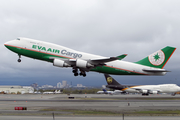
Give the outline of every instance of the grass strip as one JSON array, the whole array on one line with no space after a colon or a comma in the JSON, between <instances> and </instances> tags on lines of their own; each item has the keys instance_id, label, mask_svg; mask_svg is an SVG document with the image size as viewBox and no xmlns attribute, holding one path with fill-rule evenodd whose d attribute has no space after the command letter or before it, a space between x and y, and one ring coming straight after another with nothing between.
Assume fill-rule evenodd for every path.
<instances>
[{"instance_id":1,"label":"grass strip","mask_svg":"<svg viewBox=\"0 0 180 120\"><path fill-rule=\"evenodd\" d=\"M158 111L137 111L132 114L179 114L180 116L180 110L173 110L171 111L162 110Z\"/></svg>"}]
</instances>

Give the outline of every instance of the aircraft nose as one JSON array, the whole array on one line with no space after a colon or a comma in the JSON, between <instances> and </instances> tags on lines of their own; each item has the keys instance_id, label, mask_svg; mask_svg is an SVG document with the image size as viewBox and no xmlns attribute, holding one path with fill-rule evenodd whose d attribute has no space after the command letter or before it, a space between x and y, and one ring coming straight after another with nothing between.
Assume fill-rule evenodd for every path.
<instances>
[{"instance_id":1,"label":"aircraft nose","mask_svg":"<svg viewBox=\"0 0 180 120\"><path fill-rule=\"evenodd\" d=\"M15 43L17 43L13 40L7 42L5 42L4 45L6 48L11 49L11 47L15 46Z\"/></svg>"},{"instance_id":2,"label":"aircraft nose","mask_svg":"<svg viewBox=\"0 0 180 120\"><path fill-rule=\"evenodd\" d=\"M7 41L9 42L5 42L4 45L6 47L10 45L11 41Z\"/></svg>"}]
</instances>

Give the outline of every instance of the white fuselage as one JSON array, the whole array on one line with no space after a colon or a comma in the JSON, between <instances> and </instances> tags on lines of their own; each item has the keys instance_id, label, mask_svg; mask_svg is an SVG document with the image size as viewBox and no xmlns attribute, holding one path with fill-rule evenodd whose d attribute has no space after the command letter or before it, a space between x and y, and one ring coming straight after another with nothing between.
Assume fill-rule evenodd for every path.
<instances>
[{"instance_id":1,"label":"white fuselage","mask_svg":"<svg viewBox=\"0 0 180 120\"><path fill-rule=\"evenodd\" d=\"M147 85L135 86L128 88L125 90L124 91L132 93L138 93L136 92L142 93L141 89L142 90L157 91L159 92L157 93L171 93L180 92L180 87L175 84L161 84L159 85Z\"/></svg>"}]
</instances>

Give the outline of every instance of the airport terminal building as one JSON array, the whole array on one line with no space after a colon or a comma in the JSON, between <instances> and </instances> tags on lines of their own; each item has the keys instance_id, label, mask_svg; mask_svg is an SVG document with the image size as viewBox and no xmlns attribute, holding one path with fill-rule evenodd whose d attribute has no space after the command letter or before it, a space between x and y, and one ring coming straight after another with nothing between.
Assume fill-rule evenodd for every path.
<instances>
[{"instance_id":1,"label":"airport terminal building","mask_svg":"<svg viewBox=\"0 0 180 120\"><path fill-rule=\"evenodd\" d=\"M0 93L3 94L3 93L6 94L21 94L30 93L34 93L34 88L30 86L18 86L12 85L14 86L0 86Z\"/></svg>"}]
</instances>

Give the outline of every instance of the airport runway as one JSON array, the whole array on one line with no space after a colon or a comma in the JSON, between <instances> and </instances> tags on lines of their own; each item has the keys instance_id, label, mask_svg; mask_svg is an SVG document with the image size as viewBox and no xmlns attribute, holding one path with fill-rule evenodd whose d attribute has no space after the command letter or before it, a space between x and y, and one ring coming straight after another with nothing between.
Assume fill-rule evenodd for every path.
<instances>
[{"instance_id":1,"label":"airport runway","mask_svg":"<svg viewBox=\"0 0 180 120\"><path fill-rule=\"evenodd\" d=\"M26 119L28 120L32 119L31 118L41 116L39 119L44 118L44 120L48 119L48 117L52 118L52 113L54 113L57 119L66 120L70 119L73 116L69 116L69 114L74 114L71 112L65 112L61 110L80 110L85 111L89 110L94 111L117 112L121 115L114 117L114 115L112 120L120 119L118 117L122 118L122 114L125 114L126 120L130 120L135 118L126 116L127 115L131 115L131 113L135 111L139 111L166 110L180 110L180 95L173 96L169 95L153 95L149 96L133 95L110 95L100 94L102 95L94 94L74 94L70 95L62 94L48 94L44 95L38 94L11 95L7 94L3 94L1 95L0 96L0 115L10 119L10 117L15 116L14 119L19 119L19 116L32 116ZM93 116L83 118L83 116L82 115L79 119L79 116L75 116L74 115L73 120L80 119L86 120L90 120L91 117L96 117L92 115ZM27 111L16 111L15 112L14 107L27 107ZM172 115L176 117L172 117L170 114L172 120L176 120L178 117L179 119L178 115L174 114ZM146 117L146 119L140 118L137 117L138 120L148 120L152 117ZM165 120L168 118L161 116L162 117L158 120ZM103 116L99 117L102 119ZM96 119L99 120L98 116ZM106 116L104 120L108 119L106 118Z\"/></svg>"},{"instance_id":2,"label":"airport runway","mask_svg":"<svg viewBox=\"0 0 180 120\"><path fill-rule=\"evenodd\" d=\"M12 110L17 106L23 106L28 107L28 110L38 110L51 108L58 109L72 109L89 110L87 109L95 110L116 111L122 112L126 111L141 110L147 109L145 110L154 110L158 109L165 110L163 109L170 110L180 110L180 97L179 95L175 96L165 95L153 95L149 96L133 95L107 95L101 94L103 95L92 94L88 95L84 94L79 94L69 95L71 96L64 94L50 94L44 95L38 94L30 95L32 94L24 95L0 95L0 111L5 110ZM70 99L73 98L75 99Z\"/></svg>"},{"instance_id":3,"label":"airport runway","mask_svg":"<svg viewBox=\"0 0 180 120\"><path fill-rule=\"evenodd\" d=\"M103 116L99 117L88 117L90 116L84 117L75 117L77 116L66 117L68 116L64 117L56 116L58 117L54 117L54 120L94 120L92 119L99 120L153 120L151 119L156 120L179 120L180 118L180 117L176 117L160 116L139 116L141 117L133 116L134 117L130 116L124 117L124 119L121 117L101 117ZM4 120L53 120L53 117L47 116L7 116L9 117L5 116L0 116L1 119Z\"/></svg>"}]
</instances>

